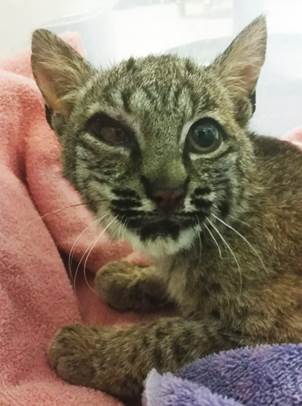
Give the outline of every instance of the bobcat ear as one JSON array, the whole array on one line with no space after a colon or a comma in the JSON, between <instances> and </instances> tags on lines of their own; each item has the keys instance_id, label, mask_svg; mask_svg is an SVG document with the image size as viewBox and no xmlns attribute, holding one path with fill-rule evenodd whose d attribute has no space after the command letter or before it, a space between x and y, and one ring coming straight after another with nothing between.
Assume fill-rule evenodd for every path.
<instances>
[{"instance_id":1,"label":"bobcat ear","mask_svg":"<svg viewBox=\"0 0 302 406\"><path fill-rule=\"evenodd\" d=\"M33 75L48 107L52 110L65 116L69 114L73 104L75 94L78 90L89 78L94 73L94 69L71 47L57 36L49 31L44 29L39 29L34 32L32 38L32 53L31 60Z\"/></svg>"},{"instance_id":2,"label":"bobcat ear","mask_svg":"<svg viewBox=\"0 0 302 406\"><path fill-rule=\"evenodd\" d=\"M211 66L219 76L229 91L233 98L250 98L254 92L261 69L265 59L267 37L266 20L264 16L260 16L249 24L233 41L230 45L214 62Z\"/></svg>"}]
</instances>

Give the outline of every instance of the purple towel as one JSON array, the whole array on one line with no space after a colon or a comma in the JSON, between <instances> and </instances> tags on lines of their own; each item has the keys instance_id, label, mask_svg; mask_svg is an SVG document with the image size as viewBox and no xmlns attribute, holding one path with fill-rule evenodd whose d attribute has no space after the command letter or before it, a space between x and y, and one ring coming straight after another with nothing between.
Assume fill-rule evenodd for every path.
<instances>
[{"instance_id":1,"label":"purple towel","mask_svg":"<svg viewBox=\"0 0 302 406\"><path fill-rule=\"evenodd\" d=\"M154 370L150 372L147 378L144 396L144 405L149 406L240 406L244 405L253 406L302 406L302 345L289 344L287 345L265 345L252 348L243 348L211 355L197 361L185 367L176 375L168 373L161 375Z\"/></svg>"}]
</instances>

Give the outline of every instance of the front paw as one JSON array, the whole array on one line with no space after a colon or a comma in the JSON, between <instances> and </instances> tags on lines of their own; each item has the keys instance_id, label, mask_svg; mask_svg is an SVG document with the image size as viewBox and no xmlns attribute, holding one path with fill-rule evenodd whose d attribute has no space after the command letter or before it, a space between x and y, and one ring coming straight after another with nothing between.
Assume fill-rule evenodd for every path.
<instances>
[{"instance_id":1,"label":"front paw","mask_svg":"<svg viewBox=\"0 0 302 406\"><path fill-rule=\"evenodd\" d=\"M65 327L59 330L52 340L48 353L49 363L59 376L66 381L72 384L85 386L104 391L118 397L128 397L137 396L142 389L142 385L132 373L133 361L137 354L137 350L135 348L135 355L131 354L131 345L127 344L127 330L110 327L90 327L79 325L75 325ZM128 351L124 351L126 347Z\"/></svg>"},{"instance_id":2,"label":"front paw","mask_svg":"<svg viewBox=\"0 0 302 406\"><path fill-rule=\"evenodd\" d=\"M52 367L61 378L72 384L82 385L94 387L94 383L96 374L94 359L95 354L95 332L91 328L80 325L74 325L65 327L64 327L57 332L52 341L48 352L48 356L50 364Z\"/></svg>"},{"instance_id":3,"label":"front paw","mask_svg":"<svg viewBox=\"0 0 302 406\"><path fill-rule=\"evenodd\" d=\"M96 274L95 281L95 287L97 291L104 300L108 304L113 308L119 310L135 310L137 306L131 294L131 288L133 288L138 267L125 262L113 262L106 265Z\"/></svg>"}]
</instances>

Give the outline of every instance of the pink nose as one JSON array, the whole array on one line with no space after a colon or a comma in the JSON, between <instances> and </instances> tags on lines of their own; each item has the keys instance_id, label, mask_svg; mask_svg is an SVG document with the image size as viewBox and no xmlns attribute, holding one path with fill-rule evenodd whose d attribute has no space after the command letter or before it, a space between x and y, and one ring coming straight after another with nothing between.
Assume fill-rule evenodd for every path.
<instances>
[{"instance_id":1,"label":"pink nose","mask_svg":"<svg viewBox=\"0 0 302 406\"><path fill-rule=\"evenodd\" d=\"M185 193L183 189L173 189L171 190L157 190L152 193L152 197L153 199L156 203L158 207L164 210L170 210L175 209L180 206L183 202L184 201Z\"/></svg>"}]
</instances>

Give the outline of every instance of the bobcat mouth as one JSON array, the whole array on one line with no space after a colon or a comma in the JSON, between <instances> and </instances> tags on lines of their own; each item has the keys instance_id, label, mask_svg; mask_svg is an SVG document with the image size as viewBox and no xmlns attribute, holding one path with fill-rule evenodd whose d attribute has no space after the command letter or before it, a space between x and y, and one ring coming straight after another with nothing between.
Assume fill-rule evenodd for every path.
<instances>
[{"instance_id":1,"label":"bobcat mouth","mask_svg":"<svg viewBox=\"0 0 302 406\"><path fill-rule=\"evenodd\" d=\"M181 250L188 249L193 243L198 231L198 224L192 219L184 225L183 221L179 221L174 218L167 218L165 219L154 219L153 221L149 220L144 222L140 221L140 227L130 228L128 223L126 235L128 240L137 249L154 257L159 257L167 255L173 255Z\"/></svg>"},{"instance_id":2,"label":"bobcat mouth","mask_svg":"<svg viewBox=\"0 0 302 406\"><path fill-rule=\"evenodd\" d=\"M200 207L190 212L165 212L161 210L155 210L151 212L147 212L142 210L141 202L134 197L134 192L127 191L127 193L123 192L123 196L111 201L111 210L113 215L132 233L139 237L142 242L153 241L157 239L164 239L177 240L180 236L181 232L191 230L204 220L209 211L204 209L204 200L203 202L202 211ZM209 208L211 204L207 203L207 208ZM122 194L120 190L118 194Z\"/></svg>"},{"instance_id":3,"label":"bobcat mouth","mask_svg":"<svg viewBox=\"0 0 302 406\"><path fill-rule=\"evenodd\" d=\"M144 211L138 201L134 201L132 196L128 192L125 197L111 202L111 211L114 216L125 228L125 238L137 249L153 256L158 257L168 255L172 255L182 250L189 248L193 243L200 228L199 223L204 221L206 214L197 209L190 212L181 212L167 213L157 210L150 212Z\"/></svg>"},{"instance_id":4,"label":"bobcat mouth","mask_svg":"<svg viewBox=\"0 0 302 406\"><path fill-rule=\"evenodd\" d=\"M193 228L196 224L196 220L192 215L188 215L176 216L150 216L146 215L134 216L124 216L121 218L118 214L117 217L125 224L128 229L138 235L142 241L150 240L154 240L158 238L164 238L169 237L173 239L173 240L177 240L181 232L186 229Z\"/></svg>"},{"instance_id":5,"label":"bobcat mouth","mask_svg":"<svg viewBox=\"0 0 302 406\"><path fill-rule=\"evenodd\" d=\"M159 237L170 237L176 240L179 236L181 229L180 224L174 221L168 220L159 220L142 226L139 232L140 237L142 241L148 240L149 239L153 240Z\"/></svg>"}]
</instances>

